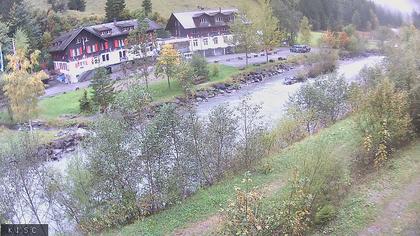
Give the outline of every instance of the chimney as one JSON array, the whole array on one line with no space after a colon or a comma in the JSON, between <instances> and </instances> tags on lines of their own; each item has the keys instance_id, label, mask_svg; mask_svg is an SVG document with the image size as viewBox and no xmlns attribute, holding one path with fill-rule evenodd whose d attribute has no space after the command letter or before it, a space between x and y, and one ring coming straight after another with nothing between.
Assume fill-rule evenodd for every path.
<instances>
[{"instance_id":1,"label":"chimney","mask_svg":"<svg viewBox=\"0 0 420 236\"><path fill-rule=\"evenodd\" d=\"M221 7L219 7L219 11L221 14L222 10Z\"/></svg>"},{"instance_id":2,"label":"chimney","mask_svg":"<svg viewBox=\"0 0 420 236\"><path fill-rule=\"evenodd\" d=\"M113 18L113 22L115 25L117 21L116 18Z\"/></svg>"}]
</instances>

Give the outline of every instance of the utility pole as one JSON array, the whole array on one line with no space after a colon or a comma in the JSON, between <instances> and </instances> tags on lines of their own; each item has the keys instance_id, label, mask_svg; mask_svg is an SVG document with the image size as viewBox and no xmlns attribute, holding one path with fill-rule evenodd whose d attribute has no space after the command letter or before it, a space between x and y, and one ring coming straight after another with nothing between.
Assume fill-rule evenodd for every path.
<instances>
[{"instance_id":1,"label":"utility pole","mask_svg":"<svg viewBox=\"0 0 420 236\"><path fill-rule=\"evenodd\" d=\"M15 45L15 41L12 37L12 41L13 51L14 55L16 55L16 49Z\"/></svg>"},{"instance_id":2,"label":"utility pole","mask_svg":"<svg viewBox=\"0 0 420 236\"><path fill-rule=\"evenodd\" d=\"M2 45L0 42L0 72L4 72L4 65L3 54L2 49Z\"/></svg>"}]
</instances>

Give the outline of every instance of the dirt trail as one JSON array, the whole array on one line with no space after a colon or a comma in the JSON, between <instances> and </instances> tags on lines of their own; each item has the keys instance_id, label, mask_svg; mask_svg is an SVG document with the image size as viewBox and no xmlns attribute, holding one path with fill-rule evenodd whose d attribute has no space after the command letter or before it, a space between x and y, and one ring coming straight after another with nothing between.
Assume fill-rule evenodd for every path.
<instances>
[{"instance_id":1,"label":"dirt trail","mask_svg":"<svg viewBox=\"0 0 420 236\"><path fill-rule=\"evenodd\" d=\"M203 220L194 223L182 229L177 230L170 235L175 236L198 236L211 234L211 233L216 231L221 225L222 220L222 216L219 212ZM277 180L267 184L259 190L263 195L268 196L281 189L285 184L284 180Z\"/></svg>"},{"instance_id":2,"label":"dirt trail","mask_svg":"<svg viewBox=\"0 0 420 236\"><path fill-rule=\"evenodd\" d=\"M417 224L420 216L420 213L414 213L410 212L410 206L411 204L420 202L420 177L418 177L409 184L402 189L398 195L394 197L384 206L383 210L373 223L363 230L358 235L362 236L373 235L394 235L402 233L400 232L394 232L402 230L397 226L397 222L403 222L409 226L415 224ZM420 227L408 229L403 235L420 235Z\"/></svg>"}]
</instances>

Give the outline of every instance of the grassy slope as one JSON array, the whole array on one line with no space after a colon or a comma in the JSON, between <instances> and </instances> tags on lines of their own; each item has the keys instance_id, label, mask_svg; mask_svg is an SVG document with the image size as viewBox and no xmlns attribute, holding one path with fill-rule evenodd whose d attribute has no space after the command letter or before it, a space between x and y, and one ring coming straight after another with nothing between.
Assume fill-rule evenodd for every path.
<instances>
[{"instance_id":1,"label":"grassy slope","mask_svg":"<svg viewBox=\"0 0 420 236\"><path fill-rule=\"evenodd\" d=\"M135 223L109 233L111 235L117 234L122 235L164 235L174 231L176 229L184 227L192 223L205 219L209 216L218 212L221 206L225 206L227 200L233 197L235 193L234 187L245 187L242 181L243 175L238 175L227 179L207 189L201 190L190 198L173 207L162 212ZM321 150L325 150L340 159L347 160L353 158L353 152L357 149L360 138L354 128L354 123L351 119L347 119L323 131L296 144L277 155L272 156L263 160L263 163L269 163L273 169L272 173L264 174L258 170L252 173L252 186L263 187L275 181L287 181L291 171L298 161L311 156L310 154Z\"/></svg>"},{"instance_id":2,"label":"grassy slope","mask_svg":"<svg viewBox=\"0 0 420 236\"><path fill-rule=\"evenodd\" d=\"M198 6L209 8L217 8L221 7L225 8L230 7L241 7L245 3L251 7L254 7L258 5L257 0L214 0L210 1L204 0L169 0L152 0L153 7L153 11L159 12L164 18L169 18L171 12L175 11L192 10L197 9L197 5ZM87 4L86 11L82 13L70 11L66 14L74 14L83 16L96 15L103 15L105 6L106 0L86 0ZM141 8L142 0L126 0L127 9L132 10ZM48 7L47 0L29 0L32 4L34 6L41 9L45 9Z\"/></svg>"},{"instance_id":3,"label":"grassy slope","mask_svg":"<svg viewBox=\"0 0 420 236\"><path fill-rule=\"evenodd\" d=\"M407 147L394 154L394 158L387 165L387 166L376 173L374 173L367 177L367 181L358 186L351 191L343 202L343 206L339 212L335 222L328 226L326 230L330 232L334 235L355 235L372 222L376 218L380 215L383 208L391 199L398 197L404 187L416 178L420 177L420 139L418 139ZM420 213L420 204L418 203L407 208L417 213ZM397 224L402 222L396 222Z\"/></svg>"}]
</instances>

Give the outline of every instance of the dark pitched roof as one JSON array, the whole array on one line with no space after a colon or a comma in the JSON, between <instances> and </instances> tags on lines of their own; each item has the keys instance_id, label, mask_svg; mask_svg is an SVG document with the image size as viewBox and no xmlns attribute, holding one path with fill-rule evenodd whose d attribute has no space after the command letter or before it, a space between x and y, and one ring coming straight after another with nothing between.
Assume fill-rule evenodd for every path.
<instances>
[{"instance_id":1,"label":"dark pitched roof","mask_svg":"<svg viewBox=\"0 0 420 236\"><path fill-rule=\"evenodd\" d=\"M182 12L172 13L171 17L175 17L185 29L189 29L197 27L194 21L194 19L203 15L214 16L218 14L229 15L231 15L238 12L238 10L234 8L230 9L226 9L206 10L201 10L186 12Z\"/></svg>"},{"instance_id":2,"label":"dark pitched roof","mask_svg":"<svg viewBox=\"0 0 420 236\"><path fill-rule=\"evenodd\" d=\"M108 38L124 35L128 35L129 31L123 29L127 27L132 27L137 28L138 24L137 20L125 20L127 21L122 21L106 23L97 25L89 26L77 29L61 34L60 36L53 40L52 45L49 49L50 52L62 51L66 49L69 44L84 30L85 30L93 34L103 40L105 40ZM149 27L148 31L152 31L162 29L160 25L153 21L148 19L145 20L148 22ZM111 31L111 34L100 34L104 31Z\"/></svg>"},{"instance_id":3,"label":"dark pitched roof","mask_svg":"<svg viewBox=\"0 0 420 236\"><path fill-rule=\"evenodd\" d=\"M83 31L85 30L86 31L93 34L98 37L101 38L101 36L96 32L92 30L85 28L80 28L64 33L63 32L60 36L53 40L52 45L49 49L49 52L53 52L65 50L70 43Z\"/></svg>"}]
</instances>

